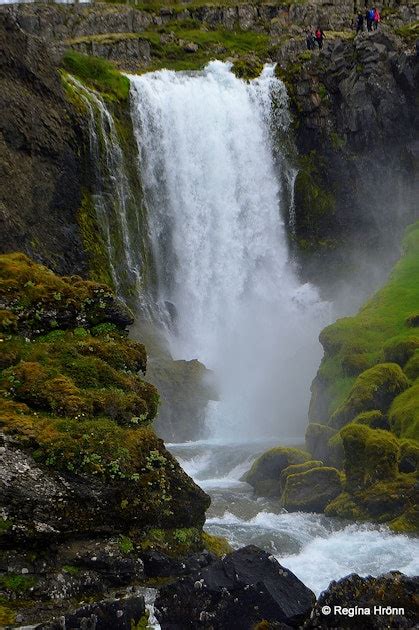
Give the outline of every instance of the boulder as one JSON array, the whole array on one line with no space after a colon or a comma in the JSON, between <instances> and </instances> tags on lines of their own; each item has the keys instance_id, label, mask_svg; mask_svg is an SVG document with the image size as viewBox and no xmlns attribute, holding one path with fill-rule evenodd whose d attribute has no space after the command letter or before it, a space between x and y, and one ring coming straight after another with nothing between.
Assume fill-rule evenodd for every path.
<instances>
[{"instance_id":1,"label":"boulder","mask_svg":"<svg viewBox=\"0 0 419 630\"><path fill-rule=\"evenodd\" d=\"M280 496L280 476L282 471L289 466L293 464L300 464L311 459L307 452L294 448L276 447L267 451L257 458L248 472L243 475L242 480L250 484L254 488L256 495L267 496Z\"/></svg>"},{"instance_id":2,"label":"boulder","mask_svg":"<svg viewBox=\"0 0 419 630\"><path fill-rule=\"evenodd\" d=\"M222 559L195 573L172 584L163 586L155 603L156 613L163 630L175 629L200 628L210 630L249 630L263 620L267 622L278 622L293 627L300 627L308 617L315 600L314 594L292 573L280 565L273 556L251 544L228 555Z\"/></svg>"},{"instance_id":3,"label":"boulder","mask_svg":"<svg viewBox=\"0 0 419 630\"><path fill-rule=\"evenodd\" d=\"M305 630L317 628L323 629L340 628L362 630L378 630L392 628L414 628L418 619L419 609L417 594L419 587L419 577L408 577L399 572L395 571L379 577L361 577L355 574L350 575L336 582L332 581L327 590L321 594L314 608L309 622L304 626ZM344 614L338 614L341 606L352 612ZM330 614L324 614L324 607L330 608ZM369 608L369 612L364 611Z\"/></svg>"},{"instance_id":4,"label":"boulder","mask_svg":"<svg viewBox=\"0 0 419 630\"><path fill-rule=\"evenodd\" d=\"M289 475L286 480L282 501L283 507L290 511L323 512L328 503L337 497L342 492L342 485L340 475L337 469L330 467L316 467L303 472Z\"/></svg>"},{"instance_id":5,"label":"boulder","mask_svg":"<svg viewBox=\"0 0 419 630\"><path fill-rule=\"evenodd\" d=\"M173 558L165 554L155 550L150 550L140 555L144 564L144 571L147 578L157 578L185 575L198 571L212 563L217 559L215 555L207 551L193 554L182 560Z\"/></svg>"}]
</instances>

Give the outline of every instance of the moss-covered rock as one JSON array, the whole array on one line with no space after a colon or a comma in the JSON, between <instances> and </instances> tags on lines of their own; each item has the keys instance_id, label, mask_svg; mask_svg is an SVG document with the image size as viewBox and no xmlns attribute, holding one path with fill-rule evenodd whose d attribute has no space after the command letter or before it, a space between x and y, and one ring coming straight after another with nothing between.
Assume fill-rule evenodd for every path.
<instances>
[{"instance_id":1,"label":"moss-covered rock","mask_svg":"<svg viewBox=\"0 0 419 630\"><path fill-rule=\"evenodd\" d=\"M389 421L392 430L397 436L419 440L419 380L416 380L412 386L400 395L394 399L389 411Z\"/></svg>"},{"instance_id":2,"label":"moss-covered rock","mask_svg":"<svg viewBox=\"0 0 419 630\"><path fill-rule=\"evenodd\" d=\"M0 295L1 307L15 315L15 328L3 337L5 365L1 375L1 423L6 442L2 474L7 480L5 518L12 526L4 530L2 539L11 545L17 538L27 542L47 537L58 541L64 537L97 535L103 531L124 533L133 528L194 528L200 532L209 499L184 472L154 433L150 425L157 412L158 396L156 388L144 380L139 372L146 369L146 354L144 346L127 338L125 328L130 321L108 287L78 278L60 277L20 253L1 256Z\"/></svg>"},{"instance_id":3,"label":"moss-covered rock","mask_svg":"<svg viewBox=\"0 0 419 630\"><path fill-rule=\"evenodd\" d=\"M419 505L414 505L400 516L389 523L389 526L394 532L406 534L411 533L417 533L419 530Z\"/></svg>"},{"instance_id":4,"label":"moss-covered rock","mask_svg":"<svg viewBox=\"0 0 419 630\"><path fill-rule=\"evenodd\" d=\"M342 487L341 476L337 469L330 467L314 467L306 471L288 475L286 481L284 490L281 501L284 508L291 511L323 512L326 506L341 493Z\"/></svg>"},{"instance_id":5,"label":"moss-covered rock","mask_svg":"<svg viewBox=\"0 0 419 630\"><path fill-rule=\"evenodd\" d=\"M404 367L404 371L407 377L412 381L419 379L419 350L416 350L407 362Z\"/></svg>"},{"instance_id":6,"label":"moss-covered rock","mask_svg":"<svg viewBox=\"0 0 419 630\"><path fill-rule=\"evenodd\" d=\"M385 412L395 398L409 387L409 382L399 366L395 363L384 363L375 366L360 374L357 378L348 396L343 404L336 410L331 419L332 426L340 427L354 419L359 413L371 410L378 410Z\"/></svg>"},{"instance_id":7,"label":"moss-covered rock","mask_svg":"<svg viewBox=\"0 0 419 630\"><path fill-rule=\"evenodd\" d=\"M365 425L352 423L340 431L343 444L345 456L344 466L345 470L347 488L358 489L380 480L391 480L396 478L398 471L398 463L400 452L400 447L398 441L391 433L378 429L374 430Z\"/></svg>"},{"instance_id":8,"label":"moss-covered rock","mask_svg":"<svg viewBox=\"0 0 419 630\"><path fill-rule=\"evenodd\" d=\"M416 440L406 439L402 439L400 443L399 471L403 473L410 473L419 472L419 442Z\"/></svg>"},{"instance_id":9,"label":"moss-covered rock","mask_svg":"<svg viewBox=\"0 0 419 630\"><path fill-rule=\"evenodd\" d=\"M312 422L308 424L305 436L305 443L307 451L312 454L313 458L322 460L323 461L328 461L330 450L329 441L331 437L337 433L336 429L322 424Z\"/></svg>"},{"instance_id":10,"label":"moss-covered rock","mask_svg":"<svg viewBox=\"0 0 419 630\"><path fill-rule=\"evenodd\" d=\"M399 339L392 339L384 345L383 349L385 361L395 363L403 367L407 362L419 348L419 335L410 337L406 337Z\"/></svg>"},{"instance_id":11,"label":"moss-covered rock","mask_svg":"<svg viewBox=\"0 0 419 630\"><path fill-rule=\"evenodd\" d=\"M322 461L318 460L310 460L299 464L294 464L289 466L282 471L280 475L280 489L281 493L283 492L285 487L288 476L299 473L304 472L313 468L318 468L324 465Z\"/></svg>"},{"instance_id":12,"label":"moss-covered rock","mask_svg":"<svg viewBox=\"0 0 419 630\"><path fill-rule=\"evenodd\" d=\"M247 482L253 487L256 494L262 496L279 496L280 492L280 475L283 470L292 464L299 464L309 460L311 456L306 452L296 448L276 447L267 451L257 458L248 472L243 475L242 480Z\"/></svg>"},{"instance_id":13,"label":"moss-covered rock","mask_svg":"<svg viewBox=\"0 0 419 630\"><path fill-rule=\"evenodd\" d=\"M365 425L373 429L378 429L389 430L390 426L388 421L386 417L380 410L376 410L369 411L363 412L357 415L353 421L354 423L358 424Z\"/></svg>"}]
</instances>

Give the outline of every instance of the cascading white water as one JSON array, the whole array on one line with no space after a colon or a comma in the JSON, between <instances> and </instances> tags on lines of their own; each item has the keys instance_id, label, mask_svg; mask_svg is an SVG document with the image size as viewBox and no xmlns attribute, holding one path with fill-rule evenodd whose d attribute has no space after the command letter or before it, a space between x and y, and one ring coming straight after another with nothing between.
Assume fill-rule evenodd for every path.
<instances>
[{"instance_id":1,"label":"cascading white water","mask_svg":"<svg viewBox=\"0 0 419 630\"><path fill-rule=\"evenodd\" d=\"M135 204L126 171L124 155L120 143L113 117L101 95L94 90L88 88L72 76L67 74L66 79L79 96L87 109L89 129L91 161L95 178L92 197L97 215L98 223L107 251L109 268L115 288L121 297L129 284L138 290L141 284L141 252L137 252L134 246L135 236L129 226L129 206Z\"/></svg>"},{"instance_id":2,"label":"cascading white water","mask_svg":"<svg viewBox=\"0 0 419 630\"><path fill-rule=\"evenodd\" d=\"M176 314L168 330L173 354L178 358L198 358L217 374L221 400L212 422L217 437L238 438L238 430L248 438L271 434L301 434L306 420L309 386L319 360L317 334L325 320L325 305L321 304L313 287L299 283L290 264L283 218L290 206L281 183L288 174L286 160L274 142L273 129L287 131L289 119L286 89L274 75L273 67L266 66L260 78L247 83L235 77L227 63L211 62L203 72L186 74L163 71L131 77L132 114L139 150L141 175L148 208L150 233L158 279L157 300L162 310L169 303Z\"/></svg>"}]
</instances>

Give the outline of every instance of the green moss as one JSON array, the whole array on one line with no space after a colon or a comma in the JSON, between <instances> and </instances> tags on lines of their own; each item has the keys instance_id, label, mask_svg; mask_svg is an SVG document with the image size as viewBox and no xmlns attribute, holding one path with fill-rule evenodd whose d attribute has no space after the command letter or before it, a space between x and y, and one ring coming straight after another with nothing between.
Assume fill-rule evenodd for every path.
<instances>
[{"instance_id":1,"label":"green moss","mask_svg":"<svg viewBox=\"0 0 419 630\"><path fill-rule=\"evenodd\" d=\"M89 260L89 269L90 277L94 280L108 285L113 288L113 280L110 270L109 259L105 243L101 234L98 224L96 212L91 196L85 189L82 196L82 202L77 217L78 224L80 229L83 245Z\"/></svg>"},{"instance_id":2,"label":"green moss","mask_svg":"<svg viewBox=\"0 0 419 630\"><path fill-rule=\"evenodd\" d=\"M188 528L166 529L153 528L142 534L138 542L138 548L143 551L154 550L160 551L168 555L175 557L183 557L188 554L197 551L202 550L203 546L202 532L196 528Z\"/></svg>"},{"instance_id":3,"label":"green moss","mask_svg":"<svg viewBox=\"0 0 419 630\"><path fill-rule=\"evenodd\" d=\"M344 466L345 470L347 487L355 490L380 480L390 480L395 479L398 473L398 464L400 453L400 446L396 438L390 432L377 429L371 429L365 425L352 423L343 428L340 433L343 444L345 456Z\"/></svg>"},{"instance_id":4,"label":"green moss","mask_svg":"<svg viewBox=\"0 0 419 630\"><path fill-rule=\"evenodd\" d=\"M373 429L378 429L389 430L390 428L389 424L387 419L381 411L375 410L359 413L355 418L353 422L359 424L365 425Z\"/></svg>"},{"instance_id":5,"label":"green moss","mask_svg":"<svg viewBox=\"0 0 419 630\"><path fill-rule=\"evenodd\" d=\"M341 319L323 330L320 337L325 353L318 375L322 390L313 393L324 401L324 406L329 408L329 417L342 405L350 392L360 369L364 370L384 361L384 348L401 347L403 339L415 340L419 338L419 334L411 324L417 312L417 305L419 297L419 288L417 280L419 276L419 222L407 229L404 245L404 253L394 269L386 285L379 291L364 305L356 316ZM411 359L412 363L408 376L413 379L415 372L414 353ZM327 420L310 415L312 421ZM316 410L316 405L312 404L312 409ZM359 412L369 410L359 408Z\"/></svg>"},{"instance_id":6,"label":"green moss","mask_svg":"<svg viewBox=\"0 0 419 630\"><path fill-rule=\"evenodd\" d=\"M300 166L295 183L295 200L297 211L297 228L298 232L301 237L310 236L310 238L316 238L321 232L321 222L328 219L335 211L335 199L333 193L330 188L323 180L320 173L317 154L312 152L300 158Z\"/></svg>"},{"instance_id":7,"label":"green moss","mask_svg":"<svg viewBox=\"0 0 419 630\"><path fill-rule=\"evenodd\" d=\"M237 77L242 79L249 80L253 79L257 77L261 74L263 68L263 64L259 60L252 59L240 59L236 60L233 64L232 70Z\"/></svg>"},{"instance_id":8,"label":"green moss","mask_svg":"<svg viewBox=\"0 0 419 630\"><path fill-rule=\"evenodd\" d=\"M300 464L296 464L288 466L281 472L280 477L280 488L282 492L285 487L288 476L309 470L313 468L318 468L323 466L323 462L318 460L310 460Z\"/></svg>"},{"instance_id":9,"label":"green moss","mask_svg":"<svg viewBox=\"0 0 419 630\"><path fill-rule=\"evenodd\" d=\"M129 537L125 536L121 536L119 540L118 541L118 546L121 552L125 554L130 554L134 549L134 544L132 540Z\"/></svg>"},{"instance_id":10,"label":"green moss","mask_svg":"<svg viewBox=\"0 0 419 630\"><path fill-rule=\"evenodd\" d=\"M360 521L368 520L368 513L355 501L353 496L346 492L343 492L330 502L326 507L324 512L326 516L331 516Z\"/></svg>"},{"instance_id":11,"label":"green moss","mask_svg":"<svg viewBox=\"0 0 419 630\"><path fill-rule=\"evenodd\" d=\"M419 348L419 335L409 337L404 337L400 339L396 338L392 339L383 346L384 357L387 362L393 362L403 367Z\"/></svg>"},{"instance_id":12,"label":"green moss","mask_svg":"<svg viewBox=\"0 0 419 630\"><path fill-rule=\"evenodd\" d=\"M419 379L419 350L416 350L404 367L404 371L407 377L412 381Z\"/></svg>"},{"instance_id":13,"label":"green moss","mask_svg":"<svg viewBox=\"0 0 419 630\"><path fill-rule=\"evenodd\" d=\"M419 440L419 379L413 385L403 393L395 398L389 410L389 419L391 428L394 433L400 437L410 438Z\"/></svg>"},{"instance_id":14,"label":"green moss","mask_svg":"<svg viewBox=\"0 0 419 630\"><path fill-rule=\"evenodd\" d=\"M402 534L419 533L419 506L416 505L409 509L400 516L389 523L389 526L394 532Z\"/></svg>"},{"instance_id":15,"label":"green moss","mask_svg":"<svg viewBox=\"0 0 419 630\"><path fill-rule=\"evenodd\" d=\"M400 472L409 473L414 472L419 473L419 442L416 440L408 439L404 439L400 441L400 455L399 468Z\"/></svg>"},{"instance_id":16,"label":"green moss","mask_svg":"<svg viewBox=\"0 0 419 630\"><path fill-rule=\"evenodd\" d=\"M292 464L300 464L310 459L310 454L297 448L276 447L267 451L257 458L250 469L241 479L250 484L258 495L269 496L280 495L280 488L279 481L282 470Z\"/></svg>"},{"instance_id":17,"label":"green moss","mask_svg":"<svg viewBox=\"0 0 419 630\"><path fill-rule=\"evenodd\" d=\"M25 575L8 573L0 577L0 586L6 590L12 593L21 595L27 592L36 585L37 581L36 577Z\"/></svg>"},{"instance_id":18,"label":"green moss","mask_svg":"<svg viewBox=\"0 0 419 630\"><path fill-rule=\"evenodd\" d=\"M338 470L331 467L321 466L323 467L312 467L306 471L296 472L287 476L281 501L284 508L290 511L306 511L323 512L327 505L341 493L342 487L341 478Z\"/></svg>"},{"instance_id":19,"label":"green moss","mask_svg":"<svg viewBox=\"0 0 419 630\"><path fill-rule=\"evenodd\" d=\"M204 531L202 535L202 539L204 548L208 551L221 558L227 554L232 552L232 548L226 539L220 536L213 535L208 533Z\"/></svg>"},{"instance_id":20,"label":"green moss","mask_svg":"<svg viewBox=\"0 0 419 630\"><path fill-rule=\"evenodd\" d=\"M117 71L109 62L104 59L88 55L84 55L71 50L67 50L63 57L62 62L63 66L67 71L75 76L88 85L106 94L111 98L123 101L127 101L129 94L129 79Z\"/></svg>"},{"instance_id":21,"label":"green moss","mask_svg":"<svg viewBox=\"0 0 419 630\"><path fill-rule=\"evenodd\" d=\"M348 396L343 404L336 410L331 419L332 426L340 427L354 419L359 413L371 410L377 410L385 412L394 398L408 388L409 384L399 365L392 363L384 363L375 366L365 371L358 376Z\"/></svg>"},{"instance_id":22,"label":"green moss","mask_svg":"<svg viewBox=\"0 0 419 630\"><path fill-rule=\"evenodd\" d=\"M149 624L149 614L147 610L137 623L131 619L131 626L130 630L147 630L151 628Z\"/></svg>"}]
</instances>

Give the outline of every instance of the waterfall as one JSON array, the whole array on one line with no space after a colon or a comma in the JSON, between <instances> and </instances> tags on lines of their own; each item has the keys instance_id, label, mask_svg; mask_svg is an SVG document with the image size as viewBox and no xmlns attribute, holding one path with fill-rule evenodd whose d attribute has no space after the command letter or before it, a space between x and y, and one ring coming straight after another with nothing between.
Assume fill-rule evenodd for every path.
<instances>
[{"instance_id":1,"label":"waterfall","mask_svg":"<svg viewBox=\"0 0 419 630\"><path fill-rule=\"evenodd\" d=\"M90 142L90 155L93 173L92 197L98 225L107 253L109 269L115 289L120 296L126 298L130 291L140 296L142 259L142 251L138 246L141 231L139 221L138 201L131 188L127 172L126 159L122 150L114 119L102 96L94 90L87 87L69 74L65 78L81 99L87 111Z\"/></svg>"},{"instance_id":2,"label":"waterfall","mask_svg":"<svg viewBox=\"0 0 419 630\"><path fill-rule=\"evenodd\" d=\"M139 150L139 163L149 220L149 229L157 279L154 298L165 315L164 323L174 357L188 359L197 358L215 371L221 400L212 410L208 422L212 423L215 436L227 439L242 436L247 438L282 432L300 435L306 422L309 387L320 357L320 349L315 338L325 321L327 309L312 286L299 284L289 258L283 220L291 204L283 183L290 176L285 157L275 142L275 131L287 134L290 121L286 88L275 76L273 67L267 66L259 78L248 83L235 77L226 63L214 61L200 73L177 73L166 70L130 77L133 124Z\"/></svg>"}]
</instances>

